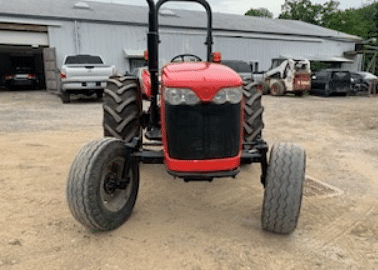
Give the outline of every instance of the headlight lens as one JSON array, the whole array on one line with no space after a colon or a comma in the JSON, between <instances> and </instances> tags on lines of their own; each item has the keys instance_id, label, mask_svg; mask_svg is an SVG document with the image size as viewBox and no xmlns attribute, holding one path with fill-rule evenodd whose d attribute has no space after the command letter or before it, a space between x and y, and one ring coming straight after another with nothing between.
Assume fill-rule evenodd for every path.
<instances>
[{"instance_id":1,"label":"headlight lens","mask_svg":"<svg viewBox=\"0 0 378 270\"><path fill-rule=\"evenodd\" d=\"M221 89L213 99L213 102L217 104L222 104L226 102L227 100L227 94L225 90L223 88L222 91Z\"/></svg>"},{"instance_id":2,"label":"headlight lens","mask_svg":"<svg viewBox=\"0 0 378 270\"><path fill-rule=\"evenodd\" d=\"M193 105L198 104L200 101L196 94L191 90L187 89L175 88L166 88L164 97L166 102L170 104L171 105L181 105L179 104Z\"/></svg>"},{"instance_id":3,"label":"headlight lens","mask_svg":"<svg viewBox=\"0 0 378 270\"><path fill-rule=\"evenodd\" d=\"M239 88L225 88L219 91L212 101L217 104L223 104L227 102L229 102L233 104L235 104L239 103L242 99L243 96L241 87L237 87Z\"/></svg>"}]
</instances>

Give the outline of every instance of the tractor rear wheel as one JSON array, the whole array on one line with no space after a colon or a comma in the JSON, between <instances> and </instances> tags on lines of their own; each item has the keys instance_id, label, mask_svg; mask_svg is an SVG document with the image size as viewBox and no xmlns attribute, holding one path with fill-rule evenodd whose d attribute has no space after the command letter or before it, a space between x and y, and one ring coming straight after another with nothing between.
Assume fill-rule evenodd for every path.
<instances>
[{"instance_id":1,"label":"tractor rear wheel","mask_svg":"<svg viewBox=\"0 0 378 270\"><path fill-rule=\"evenodd\" d=\"M135 204L139 187L139 168L137 163L132 164L124 179L122 174L125 164L125 160L129 157L124 141L112 138L103 138L89 143L80 150L71 166L68 179L67 190L67 199L70 210L75 219L91 230L96 231L103 231L112 230L122 225L130 216Z\"/></svg>"},{"instance_id":2,"label":"tractor rear wheel","mask_svg":"<svg viewBox=\"0 0 378 270\"><path fill-rule=\"evenodd\" d=\"M261 104L261 100L262 96L261 92L258 91L255 84L251 83L251 84L244 86L243 92L244 94L244 99L245 103L244 110L244 134L243 138L244 142L244 149L251 149L250 143L252 143L258 139L262 137L262 131L264 127L262 116L264 109Z\"/></svg>"},{"instance_id":3,"label":"tractor rear wheel","mask_svg":"<svg viewBox=\"0 0 378 270\"><path fill-rule=\"evenodd\" d=\"M142 109L142 102L140 94L138 90L137 81L136 77L127 76L115 77L110 79L104 92L103 100L104 100L103 108L104 116L103 120L104 136L113 137L129 142L135 137L140 136L141 132L140 117Z\"/></svg>"},{"instance_id":4,"label":"tractor rear wheel","mask_svg":"<svg viewBox=\"0 0 378 270\"><path fill-rule=\"evenodd\" d=\"M276 96L280 96L284 95L285 91L285 87L283 83L281 81L277 81L272 83L270 91L271 95Z\"/></svg>"},{"instance_id":5,"label":"tractor rear wheel","mask_svg":"<svg viewBox=\"0 0 378 270\"><path fill-rule=\"evenodd\" d=\"M261 217L262 227L264 230L281 234L289 234L293 232L297 226L301 206L306 163L305 152L303 148L299 146L288 144L280 144L272 146L269 163L266 177L264 198Z\"/></svg>"}]
</instances>

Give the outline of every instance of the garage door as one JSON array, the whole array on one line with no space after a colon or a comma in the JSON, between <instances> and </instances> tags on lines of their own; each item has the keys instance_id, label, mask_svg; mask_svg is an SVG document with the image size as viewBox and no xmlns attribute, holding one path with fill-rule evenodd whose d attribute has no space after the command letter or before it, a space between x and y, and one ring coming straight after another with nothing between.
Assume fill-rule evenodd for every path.
<instances>
[{"instance_id":1,"label":"garage door","mask_svg":"<svg viewBox=\"0 0 378 270\"><path fill-rule=\"evenodd\" d=\"M37 25L20 24L12 23L0 23L0 44L9 45L32 45L47 46L49 45L48 32L47 26Z\"/></svg>"},{"instance_id":2,"label":"garage door","mask_svg":"<svg viewBox=\"0 0 378 270\"><path fill-rule=\"evenodd\" d=\"M8 31L0 30L0 44L15 45L34 45L47 46L49 45L47 33L30 32L14 31Z\"/></svg>"}]
</instances>

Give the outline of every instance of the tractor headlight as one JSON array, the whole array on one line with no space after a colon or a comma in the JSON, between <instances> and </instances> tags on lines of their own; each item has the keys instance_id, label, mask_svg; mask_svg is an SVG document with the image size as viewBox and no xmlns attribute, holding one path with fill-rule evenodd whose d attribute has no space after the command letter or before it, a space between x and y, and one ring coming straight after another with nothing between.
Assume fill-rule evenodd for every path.
<instances>
[{"instance_id":1,"label":"tractor headlight","mask_svg":"<svg viewBox=\"0 0 378 270\"><path fill-rule=\"evenodd\" d=\"M178 105L182 104L189 105L194 105L200 102L199 98L197 96L193 91L188 89L174 88L166 88L164 96L166 102L170 104L171 105Z\"/></svg>"},{"instance_id":2,"label":"tractor headlight","mask_svg":"<svg viewBox=\"0 0 378 270\"><path fill-rule=\"evenodd\" d=\"M235 104L239 103L242 99L243 96L241 87L236 87L238 88L225 88L219 91L215 96L212 101L217 104L223 104L227 102L229 102L233 104Z\"/></svg>"}]
</instances>

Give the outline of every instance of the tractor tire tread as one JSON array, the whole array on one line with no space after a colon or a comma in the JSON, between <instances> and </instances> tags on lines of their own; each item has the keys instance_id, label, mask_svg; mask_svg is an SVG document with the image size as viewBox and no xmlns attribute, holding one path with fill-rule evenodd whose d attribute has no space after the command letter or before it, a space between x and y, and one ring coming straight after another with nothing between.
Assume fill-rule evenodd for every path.
<instances>
[{"instance_id":1,"label":"tractor tire tread","mask_svg":"<svg viewBox=\"0 0 378 270\"><path fill-rule=\"evenodd\" d=\"M257 90L255 85L251 83L245 86L243 92L245 104L244 109L244 133L243 137L245 143L251 143L258 139L262 137L262 131L264 127L263 119L262 117L264 110L263 106L261 104L262 94Z\"/></svg>"},{"instance_id":2,"label":"tractor tire tread","mask_svg":"<svg viewBox=\"0 0 378 270\"><path fill-rule=\"evenodd\" d=\"M138 136L140 132L140 117L142 109L142 102L136 79L135 77L127 76L121 77L114 77L108 81L107 87L104 91L104 101L103 110L104 116L103 121L104 135L107 136L122 139L128 142L134 137Z\"/></svg>"},{"instance_id":3,"label":"tractor tire tread","mask_svg":"<svg viewBox=\"0 0 378 270\"><path fill-rule=\"evenodd\" d=\"M305 174L305 152L303 148L299 146L288 144L278 144L273 146L270 157L270 163L267 172L263 206L261 220L263 229L272 232L283 234L288 234L293 232L297 226L303 193L303 185Z\"/></svg>"},{"instance_id":4,"label":"tractor tire tread","mask_svg":"<svg viewBox=\"0 0 378 270\"><path fill-rule=\"evenodd\" d=\"M127 207L126 211L123 210L118 213L114 213L112 218L105 216L98 204L99 196L97 192L99 183L92 179L95 175L95 169L99 167L99 162L103 157L104 151L111 151L110 148L117 146L117 149L126 149L124 142L113 138L102 138L91 142L80 149L73 162L70 168L66 190L66 196L70 211L75 219L86 227L93 231L106 231L114 229L118 227L126 221L130 215L135 203L136 196L131 198L131 203ZM139 185L139 175L138 173L135 188L137 194Z\"/></svg>"}]
</instances>

